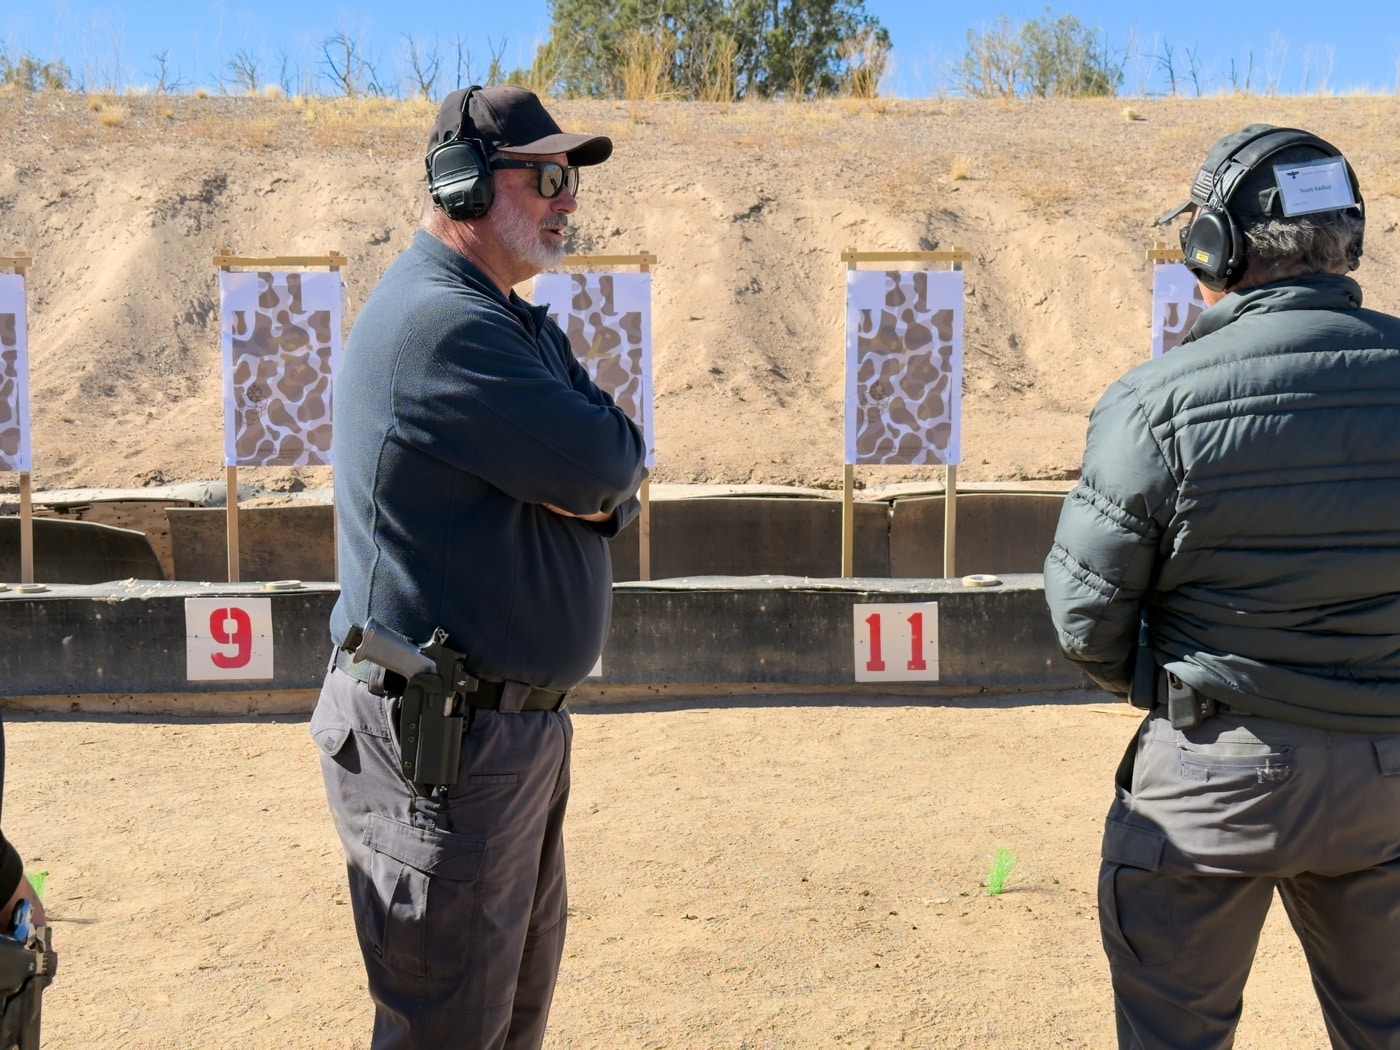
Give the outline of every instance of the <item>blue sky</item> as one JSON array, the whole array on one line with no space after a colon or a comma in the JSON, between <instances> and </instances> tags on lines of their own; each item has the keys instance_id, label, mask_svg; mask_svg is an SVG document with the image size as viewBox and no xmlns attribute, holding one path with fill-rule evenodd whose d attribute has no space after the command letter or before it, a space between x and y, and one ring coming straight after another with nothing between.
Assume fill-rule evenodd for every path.
<instances>
[{"instance_id":1,"label":"blue sky","mask_svg":"<svg viewBox=\"0 0 1400 1050\"><path fill-rule=\"evenodd\" d=\"M508 67L527 64L535 46L549 35L547 0L470 0L456 5L352 0L190 0L180 3L92 3L81 0L1 0L0 43L12 54L31 53L45 60L63 59L73 72L100 86L149 87L157 81L157 55L164 53L167 73L186 88L215 87L239 52L255 58L273 81L282 61L305 76L321 70L321 41L339 30L355 40L386 80L405 65L406 36L429 48L435 36L443 55L455 54L454 41L460 39L478 79L495 51ZM1208 6L1113 0L1083 0L1051 6L1055 15L1069 13L1102 30L1111 49L1127 56L1123 95L1166 94L1170 88L1160 60L1170 48L1178 74L1178 93L1195 94L1189 73L1193 58L1202 94L1230 89L1232 62L1237 85L1292 94L1325 90L1393 92L1400 77L1400 6L1393 0L1351 0L1346 5L1286 0L1268 4L1245 0ZM947 68L965 52L967 29L982 30L1004 13L1014 22L1044 16L1045 3L939 3L935 0L866 0L865 8L889 30L894 44L894 65L887 92L903 97L922 97L948 91ZM455 86L455 62L448 60L441 92Z\"/></svg>"}]
</instances>

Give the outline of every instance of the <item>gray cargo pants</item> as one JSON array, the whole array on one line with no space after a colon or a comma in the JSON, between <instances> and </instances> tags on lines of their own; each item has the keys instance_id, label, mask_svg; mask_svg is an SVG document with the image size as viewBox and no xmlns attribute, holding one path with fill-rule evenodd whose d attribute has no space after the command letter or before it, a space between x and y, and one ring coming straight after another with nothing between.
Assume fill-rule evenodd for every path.
<instances>
[{"instance_id":1,"label":"gray cargo pants","mask_svg":"<svg viewBox=\"0 0 1400 1050\"><path fill-rule=\"evenodd\" d=\"M1333 1047L1400 1049L1400 736L1331 732L1224 712L1187 731L1173 730L1160 706L1142 723L1130 785L1120 783L1105 825L1099 892L1101 931L1112 974L1119 1044L1125 1050L1202 1050L1231 1047L1260 931L1276 887L1306 955Z\"/></svg>"},{"instance_id":2,"label":"gray cargo pants","mask_svg":"<svg viewBox=\"0 0 1400 1050\"><path fill-rule=\"evenodd\" d=\"M375 1007L373 1050L522 1050L541 1046L563 948L567 908L562 829L568 793L572 727L567 711L476 712L463 742L459 779L443 800L418 797L399 772L399 752L390 729L388 702L348 675L329 671L311 720L311 734L318 744L329 806L346 853L353 916Z\"/></svg>"}]
</instances>

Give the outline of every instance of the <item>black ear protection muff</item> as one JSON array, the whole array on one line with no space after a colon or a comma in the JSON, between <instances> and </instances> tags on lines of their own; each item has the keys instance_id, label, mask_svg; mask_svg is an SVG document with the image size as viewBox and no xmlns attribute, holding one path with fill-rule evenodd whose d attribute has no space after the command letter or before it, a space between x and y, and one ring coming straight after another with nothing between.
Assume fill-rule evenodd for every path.
<instances>
[{"instance_id":1,"label":"black ear protection muff","mask_svg":"<svg viewBox=\"0 0 1400 1050\"><path fill-rule=\"evenodd\" d=\"M1246 242L1231 206L1236 193L1254 171L1281 151L1302 145L1318 150L1322 157L1342 157L1340 151L1311 133L1295 129L1269 127L1241 143L1209 175L1211 181L1206 203L1200 207L1192 223L1180 232L1185 265L1202 284L1215 291L1223 291L1239 282L1247 268ZM1358 213L1364 220L1364 209L1357 179L1349 163L1343 158ZM1360 234L1349 254L1353 270L1359 263L1362 247ZM1203 171L1198 177L1198 183L1207 173Z\"/></svg>"},{"instance_id":2,"label":"black ear protection muff","mask_svg":"<svg viewBox=\"0 0 1400 1050\"><path fill-rule=\"evenodd\" d=\"M434 204L453 220L478 218L487 214L494 198L494 186L486 149L481 140L468 137L470 97L481 88L473 84L463 97L460 127L454 135L434 147L425 157L429 193Z\"/></svg>"}]
</instances>

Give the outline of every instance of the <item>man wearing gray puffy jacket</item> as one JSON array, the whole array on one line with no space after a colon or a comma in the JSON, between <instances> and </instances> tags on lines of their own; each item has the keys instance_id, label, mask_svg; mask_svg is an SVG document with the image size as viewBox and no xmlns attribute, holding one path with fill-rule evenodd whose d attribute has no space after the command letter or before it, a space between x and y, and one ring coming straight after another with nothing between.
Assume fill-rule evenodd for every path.
<instances>
[{"instance_id":1,"label":"man wearing gray puffy jacket","mask_svg":"<svg viewBox=\"0 0 1400 1050\"><path fill-rule=\"evenodd\" d=\"M1308 132L1252 124L1212 147L1184 205L1160 221L1186 213L1181 246L1209 304L1181 347L1126 374L1105 393L1091 415L1080 483L1066 500L1045 572L1046 595L1062 647L1098 684L1149 711L1120 768L1101 849L1100 923L1113 982L1121 1048L1213 1048L1231 1046L1260 929L1276 887L1304 948L1333 1047L1400 1047L1400 320L1361 308L1361 288L1348 274L1360 261L1365 208L1354 172L1335 148Z\"/></svg>"}]
</instances>

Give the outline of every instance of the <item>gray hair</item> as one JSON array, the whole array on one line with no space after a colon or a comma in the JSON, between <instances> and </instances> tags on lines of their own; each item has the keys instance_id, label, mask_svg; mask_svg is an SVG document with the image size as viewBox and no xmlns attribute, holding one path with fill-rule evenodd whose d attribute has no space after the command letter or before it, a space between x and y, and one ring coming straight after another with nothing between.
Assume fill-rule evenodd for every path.
<instances>
[{"instance_id":1,"label":"gray hair","mask_svg":"<svg viewBox=\"0 0 1400 1050\"><path fill-rule=\"evenodd\" d=\"M1306 216L1293 219L1263 219L1242 223L1242 232L1246 242L1248 265L1252 275L1266 270L1289 275L1304 273L1331 273L1344 274L1356 268L1360 256L1359 246L1364 225L1361 215L1350 211Z\"/></svg>"}]
</instances>

